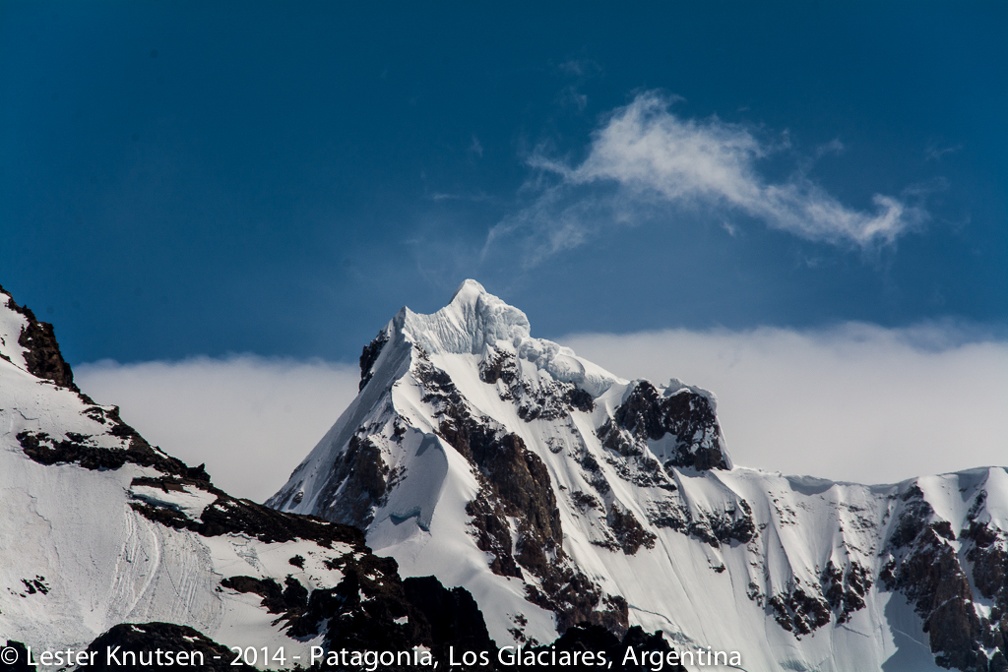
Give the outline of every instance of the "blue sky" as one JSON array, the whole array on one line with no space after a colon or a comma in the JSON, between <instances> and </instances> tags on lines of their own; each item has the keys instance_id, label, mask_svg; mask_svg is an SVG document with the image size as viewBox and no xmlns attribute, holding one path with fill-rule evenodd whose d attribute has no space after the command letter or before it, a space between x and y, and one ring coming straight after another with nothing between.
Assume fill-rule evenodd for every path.
<instances>
[{"instance_id":1,"label":"blue sky","mask_svg":"<svg viewBox=\"0 0 1008 672\"><path fill-rule=\"evenodd\" d=\"M873 482L1004 461L1008 362L1008 8L1004 2L520 4L416 3L351 8L347 3L0 2L0 283L55 327L65 354L94 398L116 404L145 435L192 463L205 462L233 491L262 499L275 489L356 392L356 361L362 348L403 303L422 313L440 308L467 276L528 313L535 335L561 340L619 374L665 380L674 375L717 392L723 426L737 463Z\"/></svg>"},{"instance_id":2,"label":"blue sky","mask_svg":"<svg viewBox=\"0 0 1008 672\"><path fill-rule=\"evenodd\" d=\"M426 312L442 305L462 278L472 276L528 313L538 335L683 327L815 326L853 320L895 327L944 318L1001 331L1008 316L1008 125L1008 6L1003 3L777 3L769 8L748 3L645 3L633 8L568 3L503 10L463 3L363 9L328 3L2 3L0 9L0 210L2 283L56 324L72 363L108 358L126 362L237 352L348 361L402 303ZM870 220L890 212L875 195L894 200L903 212L894 228L863 240L828 230L845 216ZM737 174L712 178L656 167L664 158ZM816 233L802 232L798 224L823 203L840 210ZM635 110L639 121L602 157L604 136ZM626 155L633 142L651 143L657 160Z\"/></svg>"}]
</instances>

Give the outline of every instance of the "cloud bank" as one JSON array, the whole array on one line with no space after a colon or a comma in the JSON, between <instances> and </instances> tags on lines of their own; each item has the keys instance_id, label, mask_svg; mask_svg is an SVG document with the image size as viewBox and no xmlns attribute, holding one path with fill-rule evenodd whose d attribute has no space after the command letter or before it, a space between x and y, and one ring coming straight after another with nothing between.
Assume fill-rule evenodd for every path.
<instances>
[{"instance_id":1,"label":"cloud bank","mask_svg":"<svg viewBox=\"0 0 1008 672\"><path fill-rule=\"evenodd\" d=\"M624 335L582 334L559 339L580 354L625 377L646 377L661 383L673 376L711 390L718 396L720 418L733 459L743 466L867 483L891 482L914 476L1008 462L1008 341L977 338L938 325L896 330L861 324L846 324L830 329L803 331L769 328L746 331L664 331ZM213 480L231 493L261 501L276 491L357 393L357 367L318 361L273 360L247 356L218 360L206 359L121 365L109 361L75 367L80 387L101 403L119 403L123 417L154 443L192 464L205 462Z\"/></svg>"},{"instance_id":2,"label":"cloud bank","mask_svg":"<svg viewBox=\"0 0 1008 672\"><path fill-rule=\"evenodd\" d=\"M734 463L763 469L869 483L892 482L915 476L987 465L1008 465L1008 342L971 337L940 325L895 329L853 323L822 330L800 331L766 328L740 332L675 330L625 335L576 335L561 339L579 354L623 375L665 382L672 376L713 391L719 400L718 413Z\"/></svg>"},{"instance_id":3,"label":"cloud bank","mask_svg":"<svg viewBox=\"0 0 1008 672\"><path fill-rule=\"evenodd\" d=\"M356 367L319 361L301 361L240 356L223 359L196 358L175 362L160 361L123 365L108 361L74 366L77 384L99 403L120 405L122 418L153 443L190 464L205 463L214 483L234 495L262 501L284 485L289 475L334 422L356 394L359 372Z\"/></svg>"},{"instance_id":4,"label":"cloud bank","mask_svg":"<svg viewBox=\"0 0 1008 672\"><path fill-rule=\"evenodd\" d=\"M713 118L701 121L680 118L670 111L672 100L655 92L640 93L628 106L616 110L593 135L586 158L573 166L537 153L530 158L529 165L559 180L543 190L532 204L491 228L484 253L501 239L522 235L530 241L529 262L534 264L551 255L581 245L605 227L648 220L656 213L673 207L717 209L763 221L769 227L790 233L807 240L865 248L889 243L927 217L924 211L890 195L874 194L872 210L860 210L845 205L799 170L783 181L770 181L761 172L760 162L781 149L761 141L746 128ZM835 151L838 140L828 146Z\"/></svg>"}]
</instances>

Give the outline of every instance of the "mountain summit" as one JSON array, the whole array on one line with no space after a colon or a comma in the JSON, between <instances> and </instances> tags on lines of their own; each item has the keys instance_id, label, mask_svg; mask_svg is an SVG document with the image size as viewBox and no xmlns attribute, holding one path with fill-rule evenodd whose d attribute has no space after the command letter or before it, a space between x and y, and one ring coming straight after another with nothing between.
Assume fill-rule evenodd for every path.
<instances>
[{"instance_id":1,"label":"mountain summit","mask_svg":"<svg viewBox=\"0 0 1008 672\"><path fill-rule=\"evenodd\" d=\"M404 575L435 575L448 586L465 586L475 598L497 643L549 642L574 624L592 623L622 634L632 624L663 631L678 648L740 651L746 669L777 670L1008 670L1008 471L996 466L878 487L780 475L734 466L726 450L712 394L674 379L667 385L622 379L551 341L534 338L526 315L468 279L444 308L427 316L403 308L362 351L360 393L268 504L284 511L311 514L364 529L369 546L396 559Z\"/></svg>"}]
</instances>

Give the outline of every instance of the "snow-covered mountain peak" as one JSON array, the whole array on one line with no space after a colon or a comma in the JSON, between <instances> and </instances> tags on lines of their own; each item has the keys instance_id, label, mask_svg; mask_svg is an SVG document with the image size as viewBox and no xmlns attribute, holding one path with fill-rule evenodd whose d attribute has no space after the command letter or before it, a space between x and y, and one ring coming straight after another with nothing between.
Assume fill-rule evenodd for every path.
<instances>
[{"instance_id":1,"label":"snow-covered mountain peak","mask_svg":"<svg viewBox=\"0 0 1008 672\"><path fill-rule=\"evenodd\" d=\"M400 327L411 342L421 347L430 354L450 353L457 354L480 354L502 342L515 347L530 336L530 326L527 316L521 311L486 291L481 284L473 280L466 280L459 287L448 305L432 314L417 314L405 308L398 317L401 321Z\"/></svg>"},{"instance_id":2,"label":"snow-covered mountain peak","mask_svg":"<svg viewBox=\"0 0 1008 672\"><path fill-rule=\"evenodd\" d=\"M690 511L675 493L678 467L693 474L731 468L710 394L675 381L667 388L644 380L623 380L552 341L532 337L528 317L472 281L466 281L445 308L426 316L403 308L361 354L361 393L269 503L281 509L317 515L368 529L369 544L390 553L412 573L429 573L449 560L444 551L419 555L408 549L438 536L453 559L465 558L446 582L461 582L463 576L480 575L473 593L487 596L509 591L509 615L490 624L493 636L518 641L527 636L540 641L584 620L616 629L628 626L627 604L574 562L583 549L603 548L629 557L655 544L656 535L644 527L652 517L714 541L742 536L752 525L751 516L733 493L704 511ZM639 487L663 501L634 501ZM508 583L516 578L524 582L517 595ZM579 584L576 598L566 585ZM578 530L582 517L590 529Z\"/></svg>"},{"instance_id":3,"label":"snow-covered mountain peak","mask_svg":"<svg viewBox=\"0 0 1008 672\"><path fill-rule=\"evenodd\" d=\"M395 558L406 575L434 574L447 584L468 587L487 616L490 633L498 642L548 641L575 623L590 622L619 632L634 624L663 631L678 645L745 649L747 670L933 670L937 662L961 669L1005 669L997 653L1008 648L1008 540L1003 512L1004 470L948 475L874 487L781 476L733 466L726 451L713 395L672 377L668 385L617 377L554 342L533 337L527 316L472 281L465 281L445 308L425 316L404 308L361 353L361 392L268 504L284 511L311 514L363 528L372 547Z\"/></svg>"},{"instance_id":4,"label":"snow-covered mountain peak","mask_svg":"<svg viewBox=\"0 0 1008 672\"><path fill-rule=\"evenodd\" d=\"M468 278L459 286L448 305L431 314L418 314L405 307L395 317L380 338L402 335L404 341L420 348L427 356L472 355L486 359L501 356L514 356L532 365L532 369L548 373L555 381L576 386L596 398L616 384L626 386L627 381L586 360L576 356L573 351L550 340L532 337L530 323L524 312L490 293L477 281Z\"/></svg>"}]
</instances>

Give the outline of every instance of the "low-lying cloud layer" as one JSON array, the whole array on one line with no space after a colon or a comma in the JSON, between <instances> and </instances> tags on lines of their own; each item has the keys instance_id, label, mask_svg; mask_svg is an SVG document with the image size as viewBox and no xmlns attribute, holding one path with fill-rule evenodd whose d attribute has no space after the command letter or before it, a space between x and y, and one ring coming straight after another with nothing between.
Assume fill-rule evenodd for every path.
<instances>
[{"instance_id":1,"label":"low-lying cloud layer","mask_svg":"<svg viewBox=\"0 0 1008 672\"><path fill-rule=\"evenodd\" d=\"M713 118L701 121L681 118L670 111L672 100L655 92L640 93L629 105L616 110L593 135L586 158L575 166L536 153L529 161L530 166L556 176L560 181L546 188L531 205L492 228L485 252L503 238L523 237L528 248L527 262L534 264L560 251L580 246L606 227L643 221L670 207L719 208L728 215L739 214L763 221L768 226L809 240L864 248L889 243L926 217L926 212L891 195L874 194L872 210L864 211L845 205L798 169L786 179L776 181L766 178L759 163L781 149L758 139L749 129ZM831 151L842 146L834 140Z\"/></svg>"},{"instance_id":2,"label":"low-lying cloud layer","mask_svg":"<svg viewBox=\"0 0 1008 672\"><path fill-rule=\"evenodd\" d=\"M622 375L666 382L671 375L713 391L719 400L718 413L735 464L764 469L870 483L891 482L915 476L987 465L1008 465L1008 342L965 338L963 333L938 326L891 330L863 324L848 324L825 330L798 331L768 328L740 332L675 330L626 335L579 335L562 339L579 354Z\"/></svg>"},{"instance_id":3,"label":"low-lying cloud layer","mask_svg":"<svg viewBox=\"0 0 1008 672\"><path fill-rule=\"evenodd\" d=\"M300 361L241 356L224 359L195 358L176 362L151 362L123 365L108 361L74 367L77 384L99 403L120 405L122 417L153 443L190 464L205 463L214 482L231 494L262 501L284 485L289 475L335 421L356 394L360 374L356 367L319 361Z\"/></svg>"},{"instance_id":4,"label":"low-lying cloud layer","mask_svg":"<svg viewBox=\"0 0 1008 672\"><path fill-rule=\"evenodd\" d=\"M739 332L675 330L625 335L585 334L560 339L577 353L625 377L645 377L663 383L673 376L714 391L719 400L719 415L736 465L870 483L889 482L919 475L1008 462L1008 342L967 337L947 328L886 329L862 324L849 324L826 330L799 331L767 328ZM123 365L107 362L75 367L80 386L101 403L119 403L124 419L166 450L192 464L205 463L215 482L234 494L262 501L276 491L354 397L359 377L356 367L317 361L272 360L246 356L219 360L203 359Z\"/></svg>"}]
</instances>

